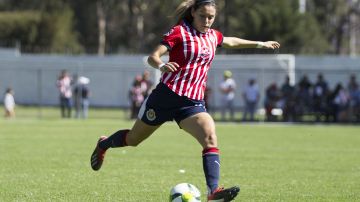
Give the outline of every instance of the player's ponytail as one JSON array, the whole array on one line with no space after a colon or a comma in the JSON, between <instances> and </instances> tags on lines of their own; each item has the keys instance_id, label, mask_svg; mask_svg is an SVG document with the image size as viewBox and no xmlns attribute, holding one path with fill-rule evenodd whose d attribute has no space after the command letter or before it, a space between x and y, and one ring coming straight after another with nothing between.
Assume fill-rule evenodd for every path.
<instances>
[{"instance_id":1,"label":"player's ponytail","mask_svg":"<svg viewBox=\"0 0 360 202\"><path fill-rule=\"evenodd\" d=\"M191 10L193 7L196 11L200 6L207 4L210 4L214 6L216 6L215 0L185 0L179 5L175 11L174 17L178 20L177 21L178 25L183 19L187 20L190 24L191 22L192 24L193 18L191 14Z\"/></svg>"}]
</instances>

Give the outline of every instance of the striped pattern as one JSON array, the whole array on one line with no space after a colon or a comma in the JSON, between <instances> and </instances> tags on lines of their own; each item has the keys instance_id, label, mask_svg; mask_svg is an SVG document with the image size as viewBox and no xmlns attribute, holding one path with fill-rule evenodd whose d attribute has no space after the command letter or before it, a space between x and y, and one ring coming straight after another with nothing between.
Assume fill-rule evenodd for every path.
<instances>
[{"instance_id":1,"label":"striped pattern","mask_svg":"<svg viewBox=\"0 0 360 202\"><path fill-rule=\"evenodd\" d=\"M216 48L222 43L223 35L218 31L211 29L206 33L201 33L195 30L192 26L185 22L182 22L181 24L174 27L168 34L164 35L162 43L169 48L169 62L177 62L180 66L176 72L162 73L161 81L169 87L173 91L180 96L185 96L191 99L198 100L202 100L204 97L208 72L215 55Z\"/></svg>"},{"instance_id":2,"label":"striped pattern","mask_svg":"<svg viewBox=\"0 0 360 202\"><path fill-rule=\"evenodd\" d=\"M203 149L202 153L203 157L204 155L213 154L219 155L220 152L218 148L214 147L209 147L211 148L207 148Z\"/></svg>"}]
</instances>

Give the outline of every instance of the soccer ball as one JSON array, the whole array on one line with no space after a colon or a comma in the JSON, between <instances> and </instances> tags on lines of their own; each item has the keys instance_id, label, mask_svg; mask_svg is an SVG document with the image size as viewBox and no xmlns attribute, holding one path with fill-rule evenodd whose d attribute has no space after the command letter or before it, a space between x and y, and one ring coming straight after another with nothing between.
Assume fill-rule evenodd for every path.
<instances>
[{"instance_id":1,"label":"soccer ball","mask_svg":"<svg viewBox=\"0 0 360 202\"><path fill-rule=\"evenodd\" d=\"M201 194L197 187L194 186L194 185L187 183L180 183L173 187L170 192L170 202L198 202L202 201L200 199Z\"/></svg>"}]
</instances>

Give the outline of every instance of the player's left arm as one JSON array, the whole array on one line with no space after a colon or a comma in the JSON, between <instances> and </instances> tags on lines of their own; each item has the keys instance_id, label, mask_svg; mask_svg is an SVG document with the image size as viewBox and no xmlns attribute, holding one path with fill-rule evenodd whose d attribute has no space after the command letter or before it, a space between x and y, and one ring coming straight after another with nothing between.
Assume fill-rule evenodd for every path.
<instances>
[{"instance_id":1,"label":"player's left arm","mask_svg":"<svg viewBox=\"0 0 360 202\"><path fill-rule=\"evenodd\" d=\"M222 47L227 48L258 48L271 49L275 49L280 48L280 43L279 43L276 41L264 41L266 42L258 41L254 41L243 39L236 37L224 37L223 40Z\"/></svg>"},{"instance_id":2,"label":"player's left arm","mask_svg":"<svg viewBox=\"0 0 360 202\"><path fill-rule=\"evenodd\" d=\"M148 60L148 64L157 69L158 69L163 72L175 72L179 66L176 62L169 62L165 63L161 60L161 56L165 55L168 51L168 49L165 45L161 44L157 46L149 56L147 62Z\"/></svg>"}]
</instances>

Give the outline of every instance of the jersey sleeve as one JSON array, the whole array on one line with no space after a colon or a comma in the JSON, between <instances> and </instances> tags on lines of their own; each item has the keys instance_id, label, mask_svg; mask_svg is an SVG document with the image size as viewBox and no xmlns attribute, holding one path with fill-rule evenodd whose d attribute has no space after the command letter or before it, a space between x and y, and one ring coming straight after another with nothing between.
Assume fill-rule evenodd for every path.
<instances>
[{"instance_id":1,"label":"jersey sleeve","mask_svg":"<svg viewBox=\"0 0 360 202\"><path fill-rule=\"evenodd\" d=\"M218 45L217 43L217 47L221 47L223 42L224 37L222 33L220 31L216 30L214 30L215 35L217 39Z\"/></svg>"},{"instance_id":2,"label":"jersey sleeve","mask_svg":"<svg viewBox=\"0 0 360 202\"><path fill-rule=\"evenodd\" d=\"M168 48L168 50L171 50L181 39L180 27L178 26L176 26L172 28L168 33L164 34L162 39L160 43Z\"/></svg>"}]
</instances>

